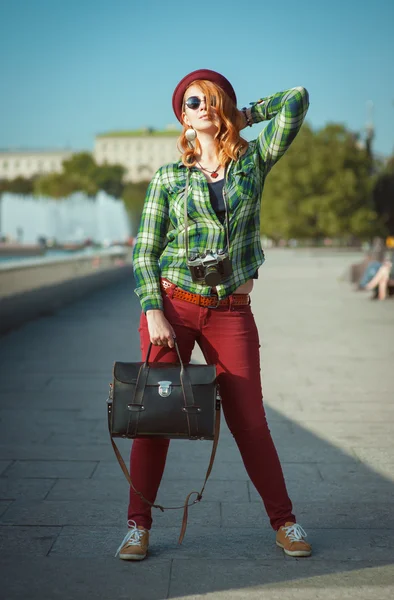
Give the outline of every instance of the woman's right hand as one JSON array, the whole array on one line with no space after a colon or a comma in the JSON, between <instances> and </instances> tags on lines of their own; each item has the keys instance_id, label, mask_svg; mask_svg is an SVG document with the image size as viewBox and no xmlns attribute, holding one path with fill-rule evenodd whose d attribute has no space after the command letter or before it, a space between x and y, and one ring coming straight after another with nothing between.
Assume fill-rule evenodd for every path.
<instances>
[{"instance_id":1,"label":"woman's right hand","mask_svg":"<svg viewBox=\"0 0 394 600\"><path fill-rule=\"evenodd\" d=\"M170 348L174 348L174 343L175 333L171 325L164 315L163 311L158 309L151 309L153 310L148 310L146 314L148 327L151 343L156 346L167 346Z\"/></svg>"}]
</instances>

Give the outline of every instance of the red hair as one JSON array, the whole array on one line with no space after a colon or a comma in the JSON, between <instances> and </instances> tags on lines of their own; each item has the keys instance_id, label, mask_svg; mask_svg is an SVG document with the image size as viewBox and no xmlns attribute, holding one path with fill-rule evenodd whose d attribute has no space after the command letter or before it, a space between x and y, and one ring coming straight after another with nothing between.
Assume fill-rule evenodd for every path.
<instances>
[{"instance_id":1,"label":"red hair","mask_svg":"<svg viewBox=\"0 0 394 600\"><path fill-rule=\"evenodd\" d=\"M207 105L207 112L209 117L216 126L217 130L215 137L216 150L220 164L226 166L232 160L237 160L242 153L248 148L248 142L241 137L239 132L241 126L239 113L235 104L231 98L224 92L222 88L210 81L206 80L197 80L192 83L198 86L206 99L212 99ZM191 148L188 141L185 136L185 132L190 127L183 122L183 130L178 142L178 148L182 154L181 159L185 166L195 166L197 162L197 157L201 152L201 146L197 137L194 143L194 148ZM185 106L183 101L183 113L185 110Z\"/></svg>"}]
</instances>

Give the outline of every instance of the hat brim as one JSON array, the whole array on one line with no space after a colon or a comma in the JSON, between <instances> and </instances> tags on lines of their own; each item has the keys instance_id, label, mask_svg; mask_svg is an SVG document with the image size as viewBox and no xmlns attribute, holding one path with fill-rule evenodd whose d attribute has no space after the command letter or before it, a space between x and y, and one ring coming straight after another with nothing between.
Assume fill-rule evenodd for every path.
<instances>
[{"instance_id":1,"label":"hat brim","mask_svg":"<svg viewBox=\"0 0 394 600\"><path fill-rule=\"evenodd\" d=\"M196 80L205 80L213 82L223 89L226 94L232 99L235 105L237 104L237 100L235 92L231 84L224 76L217 72L207 69L202 69L191 72L187 75L179 82L174 91L172 99L172 104L174 112L178 120L182 123L182 107L184 95L188 87Z\"/></svg>"}]
</instances>

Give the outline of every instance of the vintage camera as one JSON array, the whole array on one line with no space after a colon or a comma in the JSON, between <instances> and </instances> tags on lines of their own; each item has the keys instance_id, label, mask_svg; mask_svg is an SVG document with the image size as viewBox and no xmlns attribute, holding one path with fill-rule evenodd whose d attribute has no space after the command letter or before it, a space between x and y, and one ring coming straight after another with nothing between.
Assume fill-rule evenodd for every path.
<instances>
[{"instance_id":1,"label":"vintage camera","mask_svg":"<svg viewBox=\"0 0 394 600\"><path fill-rule=\"evenodd\" d=\"M223 250L219 250L217 253L210 250L208 250L202 254L196 253L191 253L187 261L187 264L191 273L193 281L199 283L204 283L212 288L217 285L223 280L232 274L232 265L229 257Z\"/></svg>"}]
</instances>

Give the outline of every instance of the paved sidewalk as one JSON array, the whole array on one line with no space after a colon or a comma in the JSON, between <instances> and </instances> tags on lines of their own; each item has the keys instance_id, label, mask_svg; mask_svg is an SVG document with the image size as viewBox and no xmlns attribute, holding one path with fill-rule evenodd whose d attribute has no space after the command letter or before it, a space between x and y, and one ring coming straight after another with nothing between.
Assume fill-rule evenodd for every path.
<instances>
[{"instance_id":1,"label":"paved sidewalk","mask_svg":"<svg viewBox=\"0 0 394 600\"><path fill-rule=\"evenodd\" d=\"M182 547L177 544L182 512L156 513L149 558L140 564L127 563L113 557L126 531L127 484L114 456L106 428L106 398L113 360L140 360L137 327L139 308L131 280L104 290L0 338L0 507L1 599L83 600L163 600L167 598L252 599L392 599L394 595L394 450L393 422L394 301L371 302L366 294L353 292L340 278L355 256L271 249L252 296L253 309L261 332L263 384L268 416L299 522L304 526L315 550L311 559L290 559L277 547L260 499L250 484L231 435L223 426L217 459L202 503L190 509L188 530ZM163 502L180 501L203 480L210 450L210 442L172 442L159 500ZM126 457L129 443L121 442Z\"/></svg>"}]
</instances>

